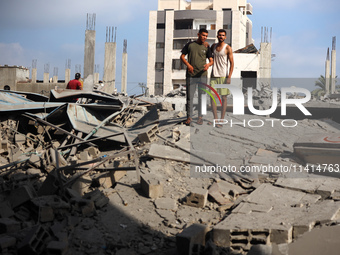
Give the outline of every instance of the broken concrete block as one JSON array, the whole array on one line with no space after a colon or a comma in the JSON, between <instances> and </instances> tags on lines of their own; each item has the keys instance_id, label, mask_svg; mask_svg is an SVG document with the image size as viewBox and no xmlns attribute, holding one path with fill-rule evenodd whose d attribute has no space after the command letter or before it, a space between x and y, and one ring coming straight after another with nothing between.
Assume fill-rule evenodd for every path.
<instances>
[{"instance_id":1,"label":"broken concrete block","mask_svg":"<svg viewBox=\"0 0 340 255\"><path fill-rule=\"evenodd\" d=\"M41 164L41 157L40 159L39 155L35 154L33 154L30 156L29 163L38 168L40 168Z\"/></svg>"},{"instance_id":2,"label":"broken concrete block","mask_svg":"<svg viewBox=\"0 0 340 255\"><path fill-rule=\"evenodd\" d=\"M174 199L168 198L159 198L155 200L155 204L156 208L161 209L173 210L174 212L177 208L176 201Z\"/></svg>"},{"instance_id":3,"label":"broken concrete block","mask_svg":"<svg viewBox=\"0 0 340 255\"><path fill-rule=\"evenodd\" d=\"M72 189L78 192L81 196L85 194L88 190L89 187L91 186L92 180L88 175L84 175L77 179L73 185L72 184Z\"/></svg>"},{"instance_id":4,"label":"broken concrete block","mask_svg":"<svg viewBox=\"0 0 340 255\"><path fill-rule=\"evenodd\" d=\"M176 235L176 244L179 254L184 255L189 255L196 254L193 249L197 250L196 251L205 246L205 238L206 234L208 231L208 227L204 225L200 224L194 224L186 228L180 233Z\"/></svg>"},{"instance_id":5,"label":"broken concrete block","mask_svg":"<svg viewBox=\"0 0 340 255\"><path fill-rule=\"evenodd\" d=\"M56 167L57 166L56 153L54 149L53 148L49 148L51 149L46 150L45 155L44 153L43 157L46 162L46 165L50 165L54 167ZM59 167L64 166L66 166L68 164L66 160L58 153L58 159Z\"/></svg>"},{"instance_id":6,"label":"broken concrete block","mask_svg":"<svg viewBox=\"0 0 340 255\"><path fill-rule=\"evenodd\" d=\"M156 134L159 134L158 125L158 124L151 126L146 132L138 134L138 138L140 142L145 143L150 143L156 140L157 140L157 138Z\"/></svg>"},{"instance_id":7,"label":"broken concrete block","mask_svg":"<svg viewBox=\"0 0 340 255\"><path fill-rule=\"evenodd\" d=\"M95 207L99 209L103 207L109 203L109 198L104 195L100 190L97 189L93 191L85 194L83 197L86 199L88 199L94 202L95 206Z\"/></svg>"},{"instance_id":8,"label":"broken concrete block","mask_svg":"<svg viewBox=\"0 0 340 255\"><path fill-rule=\"evenodd\" d=\"M229 199L228 199L222 195L219 189L219 187L217 183L213 183L215 184L211 185L208 191L209 196L211 196L219 205L223 205L231 203Z\"/></svg>"},{"instance_id":9,"label":"broken concrete block","mask_svg":"<svg viewBox=\"0 0 340 255\"><path fill-rule=\"evenodd\" d=\"M31 200L34 196L34 195L31 189L26 185L24 185L19 188L15 190L12 191L9 197L10 205L11 203L12 208L14 208L26 202Z\"/></svg>"},{"instance_id":10,"label":"broken concrete block","mask_svg":"<svg viewBox=\"0 0 340 255\"><path fill-rule=\"evenodd\" d=\"M32 228L27 234L23 240L18 244L18 254L20 255L33 254L41 254L44 250L46 245L45 244L46 240L51 236L49 234L42 226L38 225Z\"/></svg>"},{"instance_id":11,"label":"broken concrete block","mask_svg":"<svg viewBox=\"0 0 340 255\"><path fill-rule=\"evenodd\" d=\"M145 175L141 175L140 181L141 183L141 187L145 195L150 198L155 198L162 197L163 195L163 182L159 180L159 179L156 175L150 174L143 174Z\"/></svg>"},{"instance_id":12,"label":"broken concrete block","mask_svg":"<svg viewBox=\"0 0 340 255\"><path fill-rule=\"evenodd\" d=\"M208 190L197 188L193 190L192 190L190 194L186 197L186 199L184 203L186 205L200 208L204 208L207 202Z\"/></svg>"},{"instance_id":13,"label":"broken concrete block","mask_svg":"<svg viewBox=\"0 0 340 255\"><path fill-rule=\"evenodd\" d=\"M20 147L25 143L26 139L25 135L16 133L14 137L15 141L15 142L18 146L19 147Z\"/></svg>"},{"instance_id":14,"label":"broken concrete block","mask_svg":"<svg viewBox=\"0 0 340 255\"><path fill-rule=\"evenodd\" d=\"M71 199L71 203L75 205L75 209L80 212L81 212L84 217L89 217L94 215L96 211L94 202L90 200L86 199L81 199L83 198L77 199L79 198L73 198L75 199Z\"/></svg>"},{"instance_id":15,"label":"broken concrete block","mask_svg":"<svg viewBox=\"0 0 340 255\"><path fill-rule=\"evenodd\" d=\"M92 146L86 149L87 152L88 150L89 155L93 157L91 158L95 158L99 157L100 152L98 148Z\"/></svg>"},{"instance_id":16,"label":"broken concrete block","mask_svg":"<svg viewBox=\"0 0 340 255\"><path fill-rule=\"evenodd\" d=\"M49 242L46 248L48 254L59 255L63 255L67 253L68 247L68 243L66 242L56 241L52 241L50 242Z\"/></svg>"},{"instance_id":17,"label":"broken concrete block","mask_svg":"<svg viewBox=\"0 0 340 255\"><path fill-rule=\"evenodd\" d=\"M0 234L7 233L14 233L20 230L21 228L21 227L20 223L16 221L9 218L1 218L0 221Z\"/></svg>"},{"instance_id":18,"label":"broken concrete block","mask_svg":"<svg viewBox=\"0 0 340 255\"><path fill-rule=\"evenodd\" d=\"M279 226L275 227L272 227L271 230L270 237L270 241L277 244L285 243L289 243L292 242L293 232L293 227L291 226Z\"/></svg>"},{"instance_id":19,"label":"broken concrete block","mask_svg":"<svg viewBox=\"0 0 340 255\"><path fill-rule=\"evenodd\" d=\"M4 236L0 237L0 252L1 252L9 248L10 247L14 246L16 243L16 238L11 236Z\"/></svg>"},{"instance_id":20,"label":"broken concrete block","mask_svg":"<svg viewBox=\"0 0 340 255\"><path fill-rule=\"evenodd\" d=\"M1 140L0 149L0 153L9 152L9 149L10 147L9 143L7 139L3 140Z\"/></svg>"},{"instance_id":21,"label":"broken concrete block","mask_svg":"<svg viewBox=\"0 0 340 255\"><path fill-rule=\"evenodd\" d=\"M157 108L162 111L173 111L173 107L171 102L163 102L165 101L161 102L157 104Z\"/></svg>"},{"instance_id":22,"label":"broken concrete block","mask_svg":"<svg viewBox=\"0 0 340 255\"><path fill-rule=\"evenodd\" d=\"M79 153L79 159L83 161L89 161L93 159L93 158L89 153L88 151L83 151Z\"/></svg>"}]
</instances>

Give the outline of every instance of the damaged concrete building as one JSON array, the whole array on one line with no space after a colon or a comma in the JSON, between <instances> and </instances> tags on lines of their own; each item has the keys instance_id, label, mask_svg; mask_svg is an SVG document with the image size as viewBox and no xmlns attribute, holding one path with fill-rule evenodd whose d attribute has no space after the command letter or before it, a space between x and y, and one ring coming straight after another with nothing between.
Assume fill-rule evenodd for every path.
<instances>
[{"instance_id":1,"label":"damaged concrete building","mask_svg":"<svg viewBox=\"0 0 340 255\"><path fill-rule=\"evenodd\" d=\"M237 86L242 87L251 87L256 88L258 83L257 78L267 79L271 77L271 44L266 40L261 41L260 52L253 46L252 31L252 22L248 16L252 15L253 9L252 5L245 0L193 0L189 2L185 0L158 0L158 11L150 11L149 22L149 40L148 51L147 84L149 89L150 95L165 95L177 88L181 85L185 85L185 66L179 59L181 50L188 41L197 39L197 34L200 28L205 28L209 31L207 41L210 45L217 41L216 36L218 30L224 28L227 32L227 37L226 41L235 51L234 55L235 67L232 77L237 79Z\"/></svg>"}]
</instances>

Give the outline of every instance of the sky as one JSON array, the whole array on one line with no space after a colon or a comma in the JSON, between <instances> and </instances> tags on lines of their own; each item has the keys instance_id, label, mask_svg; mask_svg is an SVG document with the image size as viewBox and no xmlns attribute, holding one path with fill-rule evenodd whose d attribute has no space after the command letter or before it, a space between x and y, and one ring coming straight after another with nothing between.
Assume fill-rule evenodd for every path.
<instances>
[{"instance_id":1,"label":"sky","mask_svg":"<svg viewBox=\"0 0 340 255\"><path fill-rule=\"evenodd\" d=\"M149 11L157 10L158 0L127 0L123 1L113 0L32 0L28 1L16 0L0 0L0 65L16 65L31 68L33 59L37 60L38 79L43 79L44 64L49 64L50 77L57 66L59 79L64 79L65 64L67 59L71 59L71 78L75 72L75 65L80 65L83 71L84 53L84 46L87 14L96 13L96 25L95 65L99 65L100 80L102 79L104 62L104 54L107 26L117 27L117 53L116 86L120 92L122 52L124 39L127 39L128 65L128 94L137 94L141 92L140 83L146 83L147 75L148 37ZM316 78L325 74L325 63L328 46L332 50L332 37L337 36L337 49L340 49L340 6L337 0L287 0L283 1L263 0L252 0L253 15L248 15L253 24L253 38L258 49L261 41L261 27L272 28L272 52L275 56L272 63L272 78ZM340 74L340 55L338 52L337 69L337 74ZM309 90L316 89L312 79Z\"/></svg>"}]
</instances>

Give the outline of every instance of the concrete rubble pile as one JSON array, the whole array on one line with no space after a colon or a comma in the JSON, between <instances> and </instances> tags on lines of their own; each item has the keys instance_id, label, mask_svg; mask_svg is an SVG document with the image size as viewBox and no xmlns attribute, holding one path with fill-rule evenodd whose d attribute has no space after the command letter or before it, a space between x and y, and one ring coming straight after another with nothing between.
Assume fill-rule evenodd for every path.
<instances>
[{"instance_id":1,"label":"concrete rubble pile","mask_svg":"<svg viewBox=\"0 0 340 255\"><path fill-rule=\"evenodd\" d=\"M206 124L189 127L182 124L185 119L185 113L176 109L176 103L152 102L152 98L114 96L92 93L75 93L55 90L52 94L54 102L46 101L42 104L26 99L33 95L21 95L23 104L15 105L7 93L1 93L8 103L3 103L0 112L1 139L0 160L0 252L4 254L288 254L291 245L306 233L316 229L339 225L340 197L340 181L337 174L331 176L317 175L306 170L306 162L294 152L296 141L307 133L339 133L340 124L330 120L301 120L293 133L282 125L275 128L259 129L250 127L232 128L214 128ZM268 165L280 167L295 167L295 173L272 170L243 173L195 173L190 162L200 162L203 158L213 160L214 155L218 157L221 165L231 165L237 168ZM66 102L81 97L81 103ZM209 114L204 117L205 121L212 120ZM252 117L245 114L246 121ZM263 253L253 252L258 248Z\"/></svg>"}]
</instances>

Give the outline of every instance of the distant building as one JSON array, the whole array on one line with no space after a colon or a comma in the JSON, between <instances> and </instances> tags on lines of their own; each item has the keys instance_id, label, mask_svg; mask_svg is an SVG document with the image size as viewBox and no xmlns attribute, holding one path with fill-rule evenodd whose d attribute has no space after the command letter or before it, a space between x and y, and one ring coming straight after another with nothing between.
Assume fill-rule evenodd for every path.
<instances>
[{"instance_id":1,"label":"distant building","mask_svg":"<svg viewBox=\"0 0 340 255\"><path fill-rule=\"evenodd\" d=\"M185 84L185 74L186 66L179 60L181 50L188 41L197 39L197 34L200 28L206 28L209 32L207 41L210 45L217 41L216 37L218 29L224 28L227 32L227 37L226 41L235 51L250 45L244 50L234 54L235 64L233 78L253 78L249 79L240 80L240 86L246 87L250 86L257 87L257 78L270 78L271 68L270 64L271 60L271 45L267 43L264 48L267 52L262 60L258 51L253 45L252 32L252 21L247 17L252 14L252 5L245 0L191 0L191 2L183 0L158 0L158 11L150 11L149 24L148 62L147 71L147 86L151 95L159 95L166 94L170 91L180 86Z\"/></svg>"},{"instance_id":2,"label":"distant building","mask_svg":"<svg viewBox=\"0 0 340 255\"><path fill-rule=\"evenodd\" d=\"M12 90L16 90L17 88L17 83L24 82L28 82L29 76L29 69L26 68L22 66L13 66L3 65L5 66L0 66L0 89Z\"/></svg>"}]
</instances>

